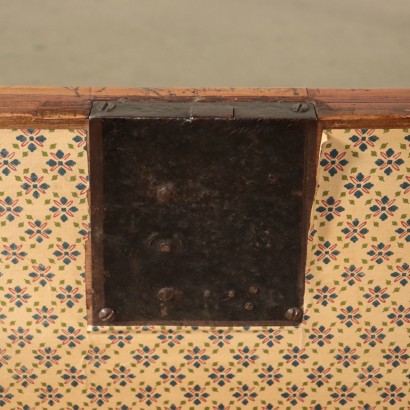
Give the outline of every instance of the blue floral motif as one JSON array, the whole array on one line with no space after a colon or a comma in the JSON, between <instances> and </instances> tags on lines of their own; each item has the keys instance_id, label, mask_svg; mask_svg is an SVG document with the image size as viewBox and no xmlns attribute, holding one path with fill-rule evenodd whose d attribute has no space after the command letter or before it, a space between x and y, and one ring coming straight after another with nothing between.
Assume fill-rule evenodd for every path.
<instances>
[{"instance_id":1,"label":"blue floral motif","mask_svg":"<svg viewBox=\"0 0 410 410\"><path fill-rule=\"evenodd\" d=\"M27 145L27 149L31 152L33 152L38 148L36 147L41 147L42 149L44 143L47 139L42 135L38 135L40 132L40 130L30 129L26 129L22 130L23 134L17 136L16 139L17 140L21 143L21 147L26 147Z\"/></svg>"},{"instance_id":2,"label":"blue floral motif","mask_svg":"<svg viewBox=\"0 0 410 410\"><path fill-rule=\"evenodd\" d=\"M330 303L334 303L334 299L335 299L339 296L334 292L335 288L335 287L330 288L326 285L321 289L317 289L317 294L313 296L313 299L317 300L317 304L318 302L324 306L326 306Z\"/></svg>"},{"instance_id":3,"label":"blue floral motif","mask_svg":"<svg viewBox=\"0 0 410 410\"><path fill-rule=\"evenodd\" d=\"M70 326L66 329L68 330L62 329L62 334L57 337L57 339L61 340L63 343L63 345L67 345L68 347L73 348L78 344L85 339L84 335L80 334L80 329L76 329L72 326Z\"/></svg>"},{"instance_id":4,"label":"blue floral motif","mask_svg":"<svg viewBox=\"0 0 410 410\"><path fill-rule=\"evenodd\" d=\"M401 305L397 308L393 307L393 313L390 313L387 317L391 320L390 323L392 323L398 326L402 326L406 323L410 323L410 307L406 308L402 305Z\"/></svg>"},{"instance_id":5,"label":"blue floral motif","mask_svg":"<svg viewBox=\"0 0 410 410\"><path fill-rule=\"evenodd\" d=\"M357 147L361 150L360 151L364 152L368 149L368 145L370 147L374 147L374 143L379 139L376 135L373 135L374 131L374 129L356 129L356 134L352 135L349 139L354 143L353 147Z\"/></svg>"},{"instance_id":6,"label":"blue floral motif","mask_svg":"<svg viewBox=\"0 0 410 410\"><path fill-rule=\"evenodd\" d=\"M13 344L17 344L20 348L22 348L26 346L26 344L30 344L34 337L30 334L29 333L29 329L25 329L21 327L21 326L14 330L14 329L11 330L12 334L7 337L12 341Z\"/></svg>"},{"instance_id":7,"label":"blue floral motif","mask_svg":"<svg viewBox=\"0 0 410 410\"><path fill-rule=\"evenodd\" d=\"M15 154L16 153L9 153L6 149L2 149L0 152L0 168L2 171L3 175L7 176L12 172L16 171L17 170L17 166L21 164L19 160L14 158Z\"/></svg>"},{"instance_id":8,"label":"blue floral motif","mask_svg":"<svg viewBox=\"0 0 410 410\"><path fill-rule=\"evenodd\" d=\"M380 383L379 382L379 380L383 378L383 374L379 373L380 369L379 368L375 368L371 365L370 365L366 367L368 368L362 368L362 373L359 374L358 377L367 387L371 387L372 385Z\"/></svg>"},{"instance_id":9,"label":"blue floral motif","mask_svg":"<svg viewBox=\"0 0 410 410\"><path fill-rule=\"evenodd\" d=\"M184 336L180 334L176 331L172 329L168 329L166 330L161 332L161 334L157 337L163 342L161 343L166 343L169 347L173 347L177 344L180 344L180 341L184 339Z\"/></svg>"},{"instance_id":10,"label":"blue floral motif","mask_svg":"<svg viewBox=\"0 0 410 410\"><path fill-rule=\"evenodd\" d=\"M67 172L67 171L71 171L74 169L72 168L76 163L76 162L67 158L69 158L71 154L65 154L63 151L59 150L55 153L51 153L51 156L55 159L50 159L45 163L51 167L51 171L53 171L57 170L57 171L60 176L64 176Z\"/></svg>"},{"instance_id":11,"label":"blue floral motif","mask_svg":"<svg viewBox=\"0 0 410 410\"><path fill-rule=\"evenodd\" d=\"M323 259L323 263L328 264L329 264L331 260L336 260L338 255L341 253L336 249L337 245L336 243L332 244L328 241L326 241L322 244L320 243L317 245L319 249L314 252L314 255L318 257L318 261L322 261Z\"/></svg>"},{"instance_id":12,"label":"blue floral motif","mask_svg":"<svg viewBox=\"0 0 410 410\"><path fill-rule=\"evenodd\" d=\"M10 197L9 196L4 199L5 200L0 200L0 217L1 217L7 214L6 219L11 222L15 219L15 217L21 216L19 214L23 211L22 207L16 204L20 201L18 200L14 200Z\"/></svg>"},{"instance_id":13,"label":"blue floral motif","mask_svg":"<svg viewBox=\"0 0 410 410\"><path fill-rule=\"evenodd\" d=\"M316 369L312 368L312 373L311 373L307 376L311 381L313 383L318 387L322 387L324 384L329 382L329 380L333 378L333 376L330 372L330 368L326 369L321 365L316 368Z\"/></svg>"},{"instance_id":14,"label":"blue floral motif","mask_svg":"<svg viewBox=\"0 0 410 410\"><path fill-rule=\"evenodd\" d=\"M363 267L358 267L358 268L354 265L350 265L350 267L345 267L342 276L344 278L344 282L347 282L349 286L354 286L357 282L361 282L361 280L365 275L366 274L362 271Z\"/></svg>"},{"instance_id":15,"label":"blue floral motif","mask_svg":"<svg viewBox=\"0 0 410 410\"><path fill-rule=\"evenodd\" d=\"M164 383L168 383L173 387L177 385L182 382L182 380L186 378L186 376L185 375L181 373L181 368L177 368L174 366L172 366L168 369L164 369L164 373L163 373L159 376L163 381Z\"/></svg>"},{"instance_id":16,"label":"blue floral motif","mask_svg":"<svg viewBox=\"0 0 410 410\"><path fill-rule=\"evenodd\" d=\"M108 389L100 385L98 385L98 386L90 388L91 393L87 394L87 396L90 400L91 404L96 404L100 407L106 404L112 396L112 394L107 391Z\"/></svg>"},{"instance_id":17,"label":"blue floral motif","mask_svg":"<svg viewBox=\"0 0 410 410\"><path fill-rule=\"evenodd\" d=\"M410 219L406 220L408 221L401 221L402 228L397 229L395 232L399 234L400 239L404 238L406 242L410 242Z\"/></svg>"},{"instance_id":18,"label":"blue floral motif","mask_svg":"<svg viewBox=\"0 0 410 410\"><path fill-rule=\"evenodd\" d=\"M111 342L111 344L115 344L120 348L122 348L126 346L126 344L130 344L130 343L133 338L133 337L129 332L129 331L128 331L121 330L117 331L113 334L109 335L108 338Z\"/></svg>"},{"instance_id":19,"label":"blue floral motif","mask_svg":"<svg viewBox=\"0 0 410 410\"><path fill-rule=\"evenodd\" d=\"M342 233L346 235L345 239L349 239L354 243L355 243L360 239L358 238L365 239L365 235L369 232L367 228L365 228L366 223L368 222L364 222L360 223L358 219L355 219L351 222L347 222L348 227L342 229Z\"/></svg>"},{"instance_id":20,"label":"blue floral motif","mask_svg":"<svg viewBox=\"0 0 410 410\"><path fill-rule=\"evenodd\" d=\"M355 324L359 324L358 320L363 316L359 313L359 309L357 307L356 309L351 306L349 306L345 308L340 309L342 313L337 316L338 319L349 328Z\"/></svg>"},{"instance_id":21,"label":"blue floral motif","mask_svg":"<svg viewBox=\"0 0 410 410\"><path fill-rule=\"evenodd\" d=\"M350 176L349 178L351 182L348 183L343 186L350 191L348 191L349 194L353 194L356 198L360 198L365 194L369 194L370 190L374 186L370 181L369 183L370 177L370 176L366 177L360 172L355 176Z\"/></svg>"},{"instance_id":22,"label":"blue floral motif","mask_svg":"<svg viewBox=\"0 0 410 410\"><path fill-rule=\"evenodd\" d=\"M286 361L286 363L290 363L292 366L296 367L300 365L301 363L305 363L305 360L310 356L305 353L305 349L301 349L297 346L294 346L293 349L287 349L288 354L284 355L283 357Z\"/></svg>"},{"instance_id":23,"label":"blue floral motif","mask_svg":"<svg viewBox=\"0 0 410 410\"><path fill-rule=\"evenodd\" d=\"M57 260L62 260L64 264L69 265L73 260L74 262L79 255L81 255L79 251L75 250L76 246L75 244L70 245L69 243L65 242L64 241L62 245L57 245L58 250L54 251L53 254L59 259Z\"/></svg>"},{"instance_id":24,"label":"blue floral motif","mask_svg":"<svg viewBox=\"0 0 410 410\"><path fill-rule=\"evenodd\" d=\"M404 194L406 194L410 192L410 176L406 176L406 181L401 184L400 183L400 187L404 190Z\"/></svg>"},{"instance_id":25,"label":"blue floral motif","mask_svg":"<svg viewBox=\"0 0 410 410\"><path fill-rule=\"evenodd\" d=\"M9 403L10 403L10 400L15 396L7 391L9 391L9 388L7 388L7 389L2 386L0 386L0 407L2 407Z\"/></svg>"},{"instance_id":26,"label":"blue floral motif","mask_svg":"<svg viewBox=\"0 0 410 410\"><path fill-rule=\"evenodd\" d=\"M221 387L230 382L235 376L231 371L231 368L225 368L224 366L220 365L219 367L211 369L213 371L208 377L215 383Z\"/></svg>"},{"instance_id":27,"label":"blue floral motif","mask_svg":"<svg viewBox=\"0 0 410 410\"><path fill-rule=\"evenodd\" d=\"M52 280L55 276L54 274L50 272L51 266L46 267L42 264L41 264L37 266L33 266L34 272L29 273L29 277L33 278L33 282L38 282L43 288L47 283L52 282Z\"/></svg>"},{"instance_id":28,"label":"blue floral motif","mask_svg":"<svg viewBox=\"0 0 410 410\"><path fill-rule=\"evenodd\" d=\"M209 355L205 354L205 349L201 349L197 346L193 349L189 349L187 350L188 354L184 356L184 359L189 363L187 364L192 365L197 368L206 363L206 361L210 359Z\"/></svg>"},{"instance_id":29,"label":"blue floral motif","mask_svg":"<svg viewBox=\"0 0 410 410\"><path fill-rule=\"evenodd\" d=\"M45 306L44 306L40 309L36 309L37 313L33 315L33 319L36 320L36 324L41 324L45 327L47 327L51 324L54 324L56 319L58 318L58 315L53 314L54 309L52 308L50 309Z\"/></svg>"},{"instance_id":30,"label":"blue floral motif","mask_svg":"<svg viewBox=\"0 0 410 410\"><path fill-rule=\"evenodd\" d=\"M68 308L72 308L75 304L79 302L79 300L83 298L83 294L79 293L79 288L77 287L74 288L72 285L68 285L64 288L65 287L60 287L60 289L61 293L57 294L56 298L60 300L61 303L65 303Z\"/></svg>"},{"instance_id":31,"label":"blue floral motif","mask_svg":"<svg viewBox=\"0 0 410 410\"><path fill-rule=\"evenodd\" d=\"M394 216L393 213L399 208L395 205L393 205L395 201L395 199L391 199L391 200L386 196L385 196L380 199L382 200L376 199L376 205L371 206L370 209L373 213L374 212L373 216L379 216L379 218L383 221L385 221L390 216Z\"/></svg>"},{"instance_id":32,"label":"blue floral motif","mask_svg":"<svg viewBox=\"0 0 410 410\"><path fill-rule=\"evenodd\" d=\"M396 404L397 402L401 402L401 399L405 397L407 395L402 391L403 389L403 385L402 387L398 387L394 384L393 384L389 387L383 389L385 390L380 396L384 399L383 402L387 402L392 406ZM399 408L403 408L405 407L401 407Z\"/></svg>"},{"instance_id":33,"label":"blue floral motif","mask_svg":"<svg viewBox=\"0 0 410 410\"><path fill-rule=\"evenodd\" d=\"M24 179L27 181L21 185L21 188L25 190L25 194L27 195L31 193L36 200L40 197L40 194L45 194L46 192L50 187L47 183L43 182L44 178L43 176L39 177L35 173L31 173L30 177L25 176Z\"/></svg>"},{"instance_id":34,"label":"blue floral motif","mask_svg":"<svg viewBox=\"0 0 410 410\"><path fill-rule=\"evenodd\" d=\"M15 369L15 373L12 376L13 379L22 386L26 388L27 387L31 384L35 383L34 382L38 377L33 371L33 369L29 369L25 366L21 366L21 367Z\"/></svg>"},{"instance_id":35,"label":"blue floral motif","mask_svg":"<svg viewBox=\"0 0 410 410\"><path fill-rule=\"evenodd\" d=\"M287 392L281 394L282 397L286 398L288 402L294 406L296 406L297 405L299 401L304 401L302 400L308 396L308 395L305 391L304 393L304 388L300 388L296 385L291 386L293 387L287 387Z\"/></svg>"},{"instance_id":36,"label":"blue floral motif","mask_svg":"<svg viewBox=\"0 0 410 410\"><path fill-rule=\"evenodd\" d=\"M12 357L10 355L6 354L6 349L2 349L1 351L0 349L0 368L8 364Z\"/></svg>"},{"instance_id":37,"label":"blue floral motif","mask_svg":"<svg viewBox=\"0 0 410 410\"><path fill-rule=\"evenodd\" d=\"M54 200L55 205L50 208L50 211L54 213L53 216L55 218L60 217L60 218L62 222L66 222L67 221L69 217L73 217L75 212L79 211L77 207L73 205L73 201L71 199L70 201L65 197L61 197L60 201Z\"/></svg>"},{"instance_id":38,"label":"blue floral motif","mask_svg":"<svg viewBox=\"0 0 410 410\"><path fill-rule=\"evenodd\" d=\"M255 354L257 349L251 349L247 346L246 345L243 349L239 348L238 349L238 353L232 357L236 360L237 360L237 363L245 367L246 368L255 363L256 360L259 359L259 356Z\"/></svg>"},{"instance_id":39,"label":"blue floral motif","mask_svg":"<svg viewBox=\"0 0 410 410\"><path fill-rule=\"evenodd\" d=\"M85 176L80 176L79 178L81 182L79 182L76 186L75 185L76 189L80 191L80 195L82 195L86 193L89 187L89 176L83 177Z\"/></svg>"},{"instance_id":40,"label":"blue floral motif","mask_svg":"<svg viewBox=\"0 0 410 410\"><path fill-rule=\"evenodd\" d=\"M379 343L382 343L386 336L386 335L382 333L383 329L381 328L379 329L375 326L373 326L369 329L365 329L365 333L360 335L359 337L363 340L365 344L367 343L372 347L376 346L378 342Z\"/></svg>"},{"instance_id":41,"label":"blue floral motif","mask_svg":"<svg viewBox=\"0 0 410 410\"><path fill-rule=\"evenodd\" d=\"M339 404L344 405L346 404L353 399L356 395L356 394L352 392L353 387L349 388L345 385L342 385L340 388L336 387L335 392L330 395L334 400L336 402L341 403Z\"/></svg>"},{"instance_id":42,"label":"blue floral motif","mask_svg":"<svg viewBox=\"0 0 410 410\"><path fill-rule=\"evenodd\" d=\"M133 357L137 362L139 364L141 363L144 367L148 368L149 367L156 362L159 358L159 356L155 353L155 349L151 348L147 346L145 346L141 349L137 349L138 354L133 356Z\"/></svg>"},{"instance_id":43,"label":"blue floral motif","mask_svg":"<svg viewBox=\"0 0 410 410\"><path fill-rule=\"evenodd\" d=\"M26 293L28 287L22 288L19 286L17 286L13 288L9 288L10 293L5 294L4 296L8 299L10 303L14 303L16 307L20 307L30 299L31 297L30 295Z\"/></svg>"},{"instance_id":44,"label":"blue floral motif","mask_svg":"<svg viewBox=\"0 0 410 410\"><path fill-rule=\"evenodd\" d=\"M348 161L344 157L346 156L346 152L339 153L335 148L330 153L326 152L324 154L325 158L321 160L320 165L324 167L324 171L328 171L331 176L334 176L339 171L343 171L344 169L343 167L347 165Z\"/></svg>"},{"instance_id":45,"label":"blue floral motif","mask_svg":"<svg viewBox=\"0 0 410 410\"><path fill-rule=\"evenodd\" d=\"M389 348L387 354L382 357L387 360L387 364L391 365L395 368L400 366L402 364L406 365L407 361L410 357L406 352L407 352L407 348L402 348L399 346L395 346L394 349Z\"/></svg>"},{"instance_id":46,"label":"blue floral motif","mask_svg":"<svg viewBox=\"0 0 410 410\"><path fill-rule=\"evenodd\" d=\"M69 384L73 387L77 387L79 384L83 384L85 379L88 378L83 374L81 374L83 370L77 368L73 366L72 366L67 369L65 369L65 373L61 377L65 382L65 384Z\"/></svg>"},{"instance_id":47,"label":"blue floral motif","mask_svg":"<svg viewBox=\"0 0 410 410\"><path fill-rule=\"evenodd\" d=\"M356 349L353 349L348 346L346 346L342 349L338 349L338 354L334 356L337 361L338 364L342 364L342 366L346 368L350 367L350 365L355 364L355 362L361 357L357 354L356 353Z\"/></svg>"},{"instance_id":48,"label":"blue floral motif","mask_svg":"<svg viewBox=\"0 0 410 410\"><path fill-rule=\"evenodd\" d=\"M250 401L254 401L255 399L258 395L255 391L254 393L255 388L250 388L246 383L242 386L237 388L238 391L233 394L233 398L234 396L238 401L244 405L247 405Z\"/></svg>"},{"instance_id":49,"label":"blue floral motif","mask_svg":"<svg viewBox=\"0 0 410 410\"><path fill-rule=\"evenodd\" d=\"M380 152L381 157L375 161L376 165L380 167L380 168L386 175L390 175L394 171L400 171L400 166L404 163L403 159L399 158L401 156L401 152L396 153L393 149L389 148L386 152Z\"/></svg>"},{"instance_id":50,"label":"blue floral motif","mask_svg":"<svg viewBox=\"0 0 410 410\"><path fill-rule=\"evenodd\" d=\"M271 365L267 366L269 367L263 368L261 369L262 373L259 373L258 376L261 380L261 381L265 383L269 386L272 386L275 382L279 382L283 375L279 373L281 369L277 368L276 369Z\"/></svg>"},{"instance_id":51,"label":"blue floral motif","mask_svg":"<svg viewBox=\"0 0 410 410\"><path fill-rule=\"evenodd\" d=\"M132 383L132 379L135 379L135 374L131 373L131 370L126 368L126 367L122 365L115 369L114 369L113 373L110 377L114 382L114 384L118 384L123 387L124 387L129 384Z\"/></svg>"},{"instance_id":52,"label":"blue floral motif","mask_svg":"<svg viewBox=\"0 0 410 410\"><path fill-rule=\"evenodd\" d=\"M314 343L321 347L322 347L326 344L330 344L332 339L334 338L334 336L331 332L331 328L326 329L322 324L319 328L312 328L312 332L309 336L309 339Z\"/></svg>"},{"instance_id":53,"label":"blue floral motif","mask_svg":"<svg viewBox=\"0 0 410 410\"><path fill-rule=\"evenodd\" d=\"M205 388L203 388L197 384L192 388L188 388L188 392L183 395L188 398L191 403L191 401L196 405L198 405L206 401L207 397L209 397L209 395L205 390Z\"/></svg>"},{"instance_id":54,"label":"blue floral motif","mask_svg":"<svg viewBox=\"0 0 410 410\"><path fill-rule=\"evenodd\" d=\"M340 214L346 209L341 206L340 207L341 200L335 200L332 195L331 197L330 197L326 200L321 200L322 206L320 206L315 210L321 213L320 217L326 217L324 218L328 221L334 220L334 216L340 216Z\"/></svg>"},{"instance_id":55,"label":"blue floral motif","mask_svg":"<svg viewBox=\"0 0 410 410\"><path fill-rule=\"evenodd\" d=\"M29 235L29 239L31 239L35 238L36 242L41 243L42 243L44 239L49 239L49 235L52 233L52 229L47 228L47 223L45 222L43 223L39 220L37 220L34 222L28 221L29 226L31 227L24 232L28 235Z\"/></svg>"},{"instance_id":56,"label":"blue floral motif","mask_svg":"<svg viewBox=\"0 0 410 410\"><path fill-rule=\"evenodd\" d=\"M161 397L161 393L159 393L155 391L157 390L149 385L144 389L145 388L139 388L140 392L136 395L140 402L144 402L146 405L150 406L155 402Z\"/></svg>"},{"instance_id":57,"label":"blue floral motif","mask_svg":"<svg viewBox=\"0 0 410 410\"><path fill-rule=\"evenodd\" d=\"M54 351L51 347L47 347L43 349L38 349L37 352L38 353L34 358L39 361L39 364L44 366L49 369L50 368L54 365L58 365L58 363L61 358L61 356L57 353L57 349L54 349Z\"/></svg>"},{"instance_id":58,"label":"blue floral motif","mask_svg":"<svg viewBox=\"0 0 410 410\"><path fill-rule=\"evenodd\" d=\"M275 329L270 328L266 330L261 331L263 332L257 335L258 340L259 339L270 348L274 346L276 344L280 344L280 342L283 338L283 336L281 335L279 330L275 330Z\"/></svg>"},{"instance_id":59,"label":"blue floral motif","mask_svg":"<svg viewBox=\"0 0 410 410\"><path fill-rule=\"evenodd\" d=\"M364 294L364 298L375 307L378 307L381 303L385 303L387 298L391 297L390 296L387 292L387 287L383 288L383 290L380 286L376 286L373 288L369 288L369 293Z\"/></svg>"},{"instance_id":60,"label":"blue floral motif","mask_svg":"<svg viewBox=\"0 0 410 410\"><path fill-rule=\"evenodd\" d=\"M391 246L392 245L385 245L382 242L376 245L372 245L370 246L374 249L366 253L371 257L371 261L375 261L377 264L381 264L385 261L388 261L390 256L394 254L393 252L389 250Z\"/></svg>"},{"instance_id":61,"label":"blue floral motif","mask_svg":"<svg viewBox=\"0 0 410 410\"><path fill-rule=\"evenodd\" d=\"M398 282L403 286L407 285L410 279L410 265L406 263L402 264L404 265L397 265L397 268L398 272L396 271L390 274L394 278L395 278L394 282Z\"/></svg>"},{"instance_id":62,"label":"blue floral motif","mask_svg":"<svg viewBox=\"0 0 410 410\"><path fill-rule=\"evenodd\" d=\"M95 346L88 350L86 357L85 355L85 360L89 361L90 364L99 369L101 365L106 363L110 358L110 356L106 354L105 353L105 349L101 350L100 348Z\"/></svg>"},{"instance_id":63,"label":"blue floral motif","mask_svg":"<svg viewBox=\"0 0 410 410\"><path fill-rule=\"evenodd\" d=\"M230 334L229 335L229 330L225 329L217 329L219 330L212 331L212 333L208 338L215 344L220 348L224 346L225 344L229 344L231 340L232 340L234 336Z\"/></svg>"},{"instance_id":64,"label":"blue floral motif","mask_svg":"<svg viewBox=\"0 0 410 410\"><path fill-rule=\"evenodd\" d=\"M81 130L78 132L82 135L76 135L72 140L76 143L78 148L84 147L82 148L86 151L87 151L87 147L86 143L87 139L86 137L86 133Z\"/></svg>"},{"instance_id":65,"label":"blue floral motif","mask_svg":"<svg viewBox=\"0 0 410 410\"><path fill-rule=\"evenodd\" d=\"M18 245L14 243L13 243L8 246L7 245L3 245L3 246L5 250L0 253L7 258L6 259L6 260L10 260L13 264L17 264L24 259L27 255L28 254L20 249L22 249L22 245Z\"/></svg>"}]
</instances>

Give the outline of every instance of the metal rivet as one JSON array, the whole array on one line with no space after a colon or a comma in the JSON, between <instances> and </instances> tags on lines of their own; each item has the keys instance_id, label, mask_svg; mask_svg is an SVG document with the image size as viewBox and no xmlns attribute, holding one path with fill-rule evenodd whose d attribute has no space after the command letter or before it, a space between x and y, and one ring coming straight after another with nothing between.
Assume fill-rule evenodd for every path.
<instances>
[{"instance_id":1,"label":"metal rivet","mask_svg":"<svg viewBox=\"0 0 410 410\"><path fill-rule=\"evenodd\" d=\"M291 307L293 308L290 308L286 311L285 316L286 319L292 321L296 321L300 320L303 314L302 310L296 307Z\"/></svg>"},{"instance_id":2,"label":"metal rivet","mask_svg":"<svg viewBox=\"0 0 410 410\"><path fill-rule=\"evenodd\" d=\"M209 289L205 289L207 290L204 290L203 295L204 298L210 298L211 296L211 291Z\"/></svg>"},{"instance_id":3,"label":"metal rivet","mask_svg":"<svg viewBox=\"0 0 410 410\"><path fill-rule=\"evenodd\" d=\"M292 105L291 108L293 112L301 113L306 112L309 110L309 105L306 103L296 103Z\"/></svg>"},{"instance_id":4,"label":"metal rivet","mask_svg":"<svg viewBox=\"0 0 410 410\"><path fill-rule=\"evenodd\" d=\"M259 291L259 289L257 287L253 286L252 285L249 289L249 293L252 295L256 295Z\"/></svg>"},{"instance_id":5,"label":"metal rivet","mask_svg":"<svg viewBox=\"0 0 410 410\"><path fill-rule=\"evenodd\" d=\"M166 253L170 253L171 251L171 243L167 241L166 241L159 243L158 250L161 252Z\"/></svg>"},{"instance_id":6,"label":"metal rivet","mask_svg":"<svg viewBox=\"0 0 410 410\"><path fill-rule=\"evenodd\" d=\"M157 191L157 198L159 202L168 202L172 197L172 190L167 186L161 186Z\"/></svg>"},{"instance_id":7,"label":"metal rivet","mask_svg":"<svg viewBox=\"0 0 410 410\"><path fill-rule=\"evenodd\" d=\"M246 302L244 308L245 306L245 310L250 311L252 311L254 307L254 304L250 302Z\"/></svg>"},{"instance_id":8,"label":"metal rivet","mask_svg":"<svg viewBox=\"0 0 410 410\"><path fill-rule=\"evenodd\" d=\"M148 238L144 241L145 245L149 248L153 246L155 241L156 241L159 236L159 233L157 232L153 232L155 233L150 234Z\"/></svg>"},{"instance_id":9,"label":"metal rivet","mask_svg":"<svg viewBox=\"0 0 410 410\"><path fill-rule=\"evenodd\" d=\"M166 287L159 290L157 294L157 297L160 301L165 302L172 300L174 296L174 288L170 287Z\"/></svg>"},{"instance_id":10,"label":"metal rivet","mask_svg":"<svg viewBox=\"0 0 410 410\"><path fill-rule=\"evenodd\" d=\"M235 297L236 295L236 294L235 290L232 290L232 289L227 292L227 297L231 299Z\"/></svg>"},{"instance_id":11,"label":"metal rivet","mask_svg":"<svg viewBox=\"0 0 410 410\"><path fill-rule=\"evenodd\" d=\"M115 316L115 314L114 310L108 307L103 307L105 308L101 309L98 315L99 319L104 322L108 322L114 320Z\"/></svg>"},{"instance_id":12,"label":"metal rivet","mask_svg":"<svg viewBox=\"0 0 410 410\"><path fill-rule=\"evenodd\" d=\"M116 106L117 105L113 102L103 102L97 105L97 110L103 112L108 112L113 110Z\"/></svg>"}]
</instances>

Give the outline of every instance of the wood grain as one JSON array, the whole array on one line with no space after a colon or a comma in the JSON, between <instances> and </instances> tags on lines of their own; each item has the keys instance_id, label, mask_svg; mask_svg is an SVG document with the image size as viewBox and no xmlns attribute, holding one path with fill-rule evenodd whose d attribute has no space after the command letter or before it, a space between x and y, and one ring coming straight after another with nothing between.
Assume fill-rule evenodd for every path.
<instances>
[{"instance_id":1,"label":"wood grain","mask_svg":"<svg viewBox=\"0 0 410 410\"><path fill-rule=\"evenodd\" d=\"M335 102L340 102L351 103L355 102L360 103L375 103L410 102L410 89L341 89L330 88L326 89L307 89L308 96L311 101L328 103Z\"/></svg>"},{"instance_id":2,"label":"wood grain","mask_svg":"<svg viewBox=\"0 0 410 410\"><path fill-rule=\"evenodd\" d=\"M151 88L121 88L89 87L0 87L0 128L87 128L88 119L91 109L92 101L108 99L116 100L121 99L151 101L159 100L166 101L216 101L220 100L231 101L249 101L253 100L276 101L305 101L307 97L307 90L302 88Z\"/></svg>"}]
</instances>

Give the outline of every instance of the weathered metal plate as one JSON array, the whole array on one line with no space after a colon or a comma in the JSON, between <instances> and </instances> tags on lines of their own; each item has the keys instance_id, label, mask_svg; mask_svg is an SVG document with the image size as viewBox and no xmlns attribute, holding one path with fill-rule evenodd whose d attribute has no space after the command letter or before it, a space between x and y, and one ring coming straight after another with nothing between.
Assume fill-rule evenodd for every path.
<instances>
[{"instance_id":1,"label":"weathered metal plate","mask_svg":"<svg viewBox=\"0 0 410 410\"><path fill-rule=\"evenodd\" d=\"M302 296L298 292L298 280L303 269L304 223L306 122L289 119L148 119L114 118L99 119L98 135L91 134L91 159L93 144L99 144L101 158L94 171L100 167L101 173L92 174L93 241L101 255L92 254L102 262L93 266L104 271L105 282L97 310L104 306L113 310L116 316L108 314L111 323L252 323L284 320L287 309L300 306ZM93 186L100 194L93 196Z\"/></svg>"}]
</instances>

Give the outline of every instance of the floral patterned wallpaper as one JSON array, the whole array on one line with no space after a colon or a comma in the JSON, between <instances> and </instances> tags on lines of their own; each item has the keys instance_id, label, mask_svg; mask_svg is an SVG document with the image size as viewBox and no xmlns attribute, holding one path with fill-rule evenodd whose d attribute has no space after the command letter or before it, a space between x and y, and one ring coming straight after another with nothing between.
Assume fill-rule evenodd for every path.
<instances>
[{"instance_id":1,"label":"floral patterned wallpaper","mask_svg":"<svg viewBox=\"0 0 410 410\"><path fill-rule=\"evenodd\" d=\"M0 130L0 408L21 410L40 409L211 409L215 410L254 409L408 409L410 405L409 378L410 347L409 343L410 221L410 136L408 130L357 129L325 131L318 173L318 186L312 214L308 248L304 322L301 326L278 328L125 327L117 328L87 326L85 298L85 263L84 246L90 230L86 194L88 187L86 132L82 130L26 130Z\"/></svg>"}]
</instances>

